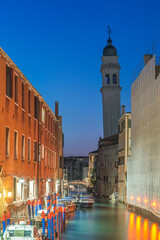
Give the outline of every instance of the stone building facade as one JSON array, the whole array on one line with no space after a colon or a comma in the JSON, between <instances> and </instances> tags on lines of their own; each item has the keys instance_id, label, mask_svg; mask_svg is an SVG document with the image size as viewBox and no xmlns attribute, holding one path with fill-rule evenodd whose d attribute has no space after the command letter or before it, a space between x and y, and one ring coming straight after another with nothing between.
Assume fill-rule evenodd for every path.
<instances>
[{"instance_id":1,"label":"stone building facade","mask_svg":"<svg viewBox=\"0 0 160 240\"><path fill-rule=\"evenodd\" d=\"M96 166L96 179L95 192L101 197L103 196L108 197L114 192L118 192L118 134L117 134L110 137L102 139L99 140L98 147L98 158L95 168Z\"/></svg>"},{"instance_id":2,"label":"stone building facade","mask_svg":"<svg viewBox=\"0 0 160 240\"><path fill-rule=\"evenodd\" d=\"M131 154L131 113L125 113L124 111L124 107L123 105L122 115L118 122L119 124L119 138L118 155L119 159L118 166L118 195L119 201L123 202L124 204L127 200L127 159Z\"/></svg>"},{"instance_id":3,"label":"stone building facade","mask_svg":"<svg viewBox=\"0 0 160 240\"><path fill-rule=\"evenodd\" d=\"M132 85L131 92L132 125L131 148L132 151L131 156L128 160L127 165L127 199L128 203L141 207L154 212L160 214L160 207L159 209L160 197L159 185L160 179L160 73L160 62L156 62L156 55L145 55L144 58L145 65L137 78Z\"/></svg>"},{"instance_id":4,"label":"stone building facade","mask_svg":"<svg viewBox=\"0 0 160 240\"><path fill-rule=\"evenodd\" d=\"M88 179L89 177L88 183L90 187L93 187L93 184L96 179L95 168L95 164L97 161L98 154L98 150L94 151L93 151L89 153L89 164Z\"/></svg>"},{"instance_id":5,"label":"stone building facade","mask_svg":"<svg viewBox=\"0 0 160 240\"><path fill-rule=\"evenodd\" d=\"M15 205L26 204L26 199L33 199L44 196L48 194L52 194L56 189L56 184L57 180L62 178L63 158L63 143L62 122L62 118L58 113L58 102L55 103L55 115L45 101L35 88L31 84L15 64L0 47L0 215L8 208Z\"/></svg>"},{"instance_id":6,"label":"stone building facade","mask_svg":"<svg viewBox=\"0 0 160 240\"><path fill-rule=\"evenodd\" d=\"M89 159L88 156L70 156L68 157L64 157L64 169L67 169L68 179L68 181L77 180L84 180L81 178L83 178L82 174L83 170L83 168L88 168L89 163Z\"/></svg>"}]
</instances>

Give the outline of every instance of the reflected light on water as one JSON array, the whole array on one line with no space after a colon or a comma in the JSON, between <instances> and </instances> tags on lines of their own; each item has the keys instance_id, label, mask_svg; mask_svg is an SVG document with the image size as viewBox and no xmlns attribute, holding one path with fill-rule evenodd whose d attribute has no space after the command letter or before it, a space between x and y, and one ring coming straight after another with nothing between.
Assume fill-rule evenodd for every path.
<instances>
[{"instance_id":1,"label":"reflected light on water","mask_svg":"<svg viewBox=\"0 0 160 240\"><path fill-rule=\"evenodd\" d=\"M128 240L160 240L160 232L157 224L155 223L154 222L151 226L146 218L144 221L141 216L137 216L133 213L131 213L129 217L128 232Z\"/></svg>"},{"instance_id":2,"label":"reflected light on water","mask_svg":"<svg viewBox=\"0 0 160 240\"><path fill-rule=\"evenodd\" d=\"M151 230L150 239L153 240L157 240L158 238L158 227L156 223L154 223L153 225L152 223Z\"/></svg>"},{"instance_id":3,"label":"reflected light on water","mask_svg":"<svg viewBox=\"0 0 160 240\"><path fill-rule=\"evenodd\" d=\"M134 238L133 239L134 233L134 215L132 212L129 217L128 231L128 238L129 240L133 240Z\"/></svg>"},{"instance_id":4,"label":"reflected light on water","mask_svg":"<svg viewBox=\"0 0 160 240\"><path fill-rule=\"evenodd\" d=\"M143 225L143 238L147 240L148 238L149 224L147 219L145 219Z\"/></svg>"},{"instance_id":5,"label":"reflected light on water","mask_svg":"<svg viewBox=\"0 0 160 240\"><path fill-rule=\"evenodd\" d=\"M136 240L140 240L141 238L141 216L137 216L136 221Z\"/></svg>"}]
</instances>

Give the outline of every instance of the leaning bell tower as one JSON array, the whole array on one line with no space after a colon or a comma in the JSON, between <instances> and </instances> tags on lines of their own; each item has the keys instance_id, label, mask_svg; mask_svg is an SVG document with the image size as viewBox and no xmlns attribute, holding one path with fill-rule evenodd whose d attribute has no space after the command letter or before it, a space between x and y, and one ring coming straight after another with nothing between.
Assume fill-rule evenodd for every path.
<instances>
[{"instance_id":1,"label":"leaning bell tower","mask_svg":"<svg viewBox=\"0 0 160 240\"><path fill-rule=\"evenodd\" d=\"M111 31L109 25L107 33L109 34L109 38L107 42L107 45L103 50L102 62L100 71L102 75L102 88L101 88L103 108L103 138L108 137L118 133L118 121L120 117L120 95L121 89L119 79L120 63L119 65L118 60L117 49L112 45L112 41L110 37Z\"/></svg>"}]
</instances>

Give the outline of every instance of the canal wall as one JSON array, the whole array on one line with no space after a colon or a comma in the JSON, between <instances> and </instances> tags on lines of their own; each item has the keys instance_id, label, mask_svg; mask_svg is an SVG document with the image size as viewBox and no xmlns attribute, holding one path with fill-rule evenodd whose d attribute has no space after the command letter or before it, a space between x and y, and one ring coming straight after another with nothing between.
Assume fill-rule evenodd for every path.
<instances>
[{"instance_id":1,"label":"canal wall","mask_svg":"<svg viewBox=\"0 0 160 240\"><path fill-rule=\"evenodd\" d=\"M136 206L137 205L126 204L127 210L136 213L134 214L138 214L150 220L158 223L159 225L160 223L160 214L157 213L150 209L146 209L142 207Z\"/></svg>"}]
</instances>

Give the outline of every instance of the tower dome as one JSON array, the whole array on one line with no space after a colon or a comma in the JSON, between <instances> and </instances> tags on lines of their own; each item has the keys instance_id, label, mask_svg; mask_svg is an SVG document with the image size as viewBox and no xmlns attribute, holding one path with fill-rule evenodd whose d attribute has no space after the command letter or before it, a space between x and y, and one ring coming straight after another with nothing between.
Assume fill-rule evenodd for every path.
<instances>
[{"instance_id":1,"label":"tower dome","mask_svg":"<svg viewBox=\"0 0 160 240\"><path fill-rule=\"evenodd\" d=\"M110 36L107 42L108 44L103 50L103 56L116 56L117 54L117 50L112 44L112 40L110 38Z\"/></svg>"}]
</instances>

